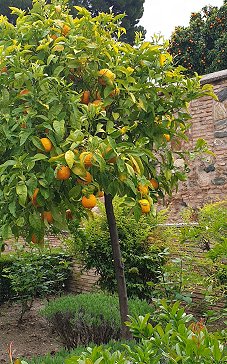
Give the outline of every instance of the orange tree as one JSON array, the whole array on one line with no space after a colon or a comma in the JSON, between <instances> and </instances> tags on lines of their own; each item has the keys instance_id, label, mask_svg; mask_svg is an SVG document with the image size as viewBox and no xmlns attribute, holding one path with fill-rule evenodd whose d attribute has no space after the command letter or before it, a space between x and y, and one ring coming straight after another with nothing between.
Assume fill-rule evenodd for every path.
<instances>
[{"instance_id":1,"label":"orange tree","mask_svg":"<svg viewBox=\"0 0 227 364\"><path fill-rule=\"evenodd\" d=\"M177 146L175 152L183 159L183 154L178 143L185 135L188 125L188 103L193 99L212 92L207 88L201 90L198 78L187 79L181 74L182 68L173 68L171 57L167 52L167 44L162 45L142 42L138 34L135 47L117 40L124 31L118 24L122 16L102 13L93 18L86 9L77 7L78 17L74 19L68 12L65 0L53 1L46 5L44 0L34 0L32 10L28 13L12 7L12 12L18 16L15 26L9 23L6 18L0 16L0 135L1 139L0 192L1 241L13 235L17 238L22 235L28 243L42 245L45 231L50 225L56 230L67 229L69 219L86 215L96 203L96 196L105 193L105 204L111 238L118 289L122 324L127 318L127 295L112 201L115 195L123 196L137 218L143 213L154 212L153 204L166 193L170 194L178 181L185 178L185 173L174 166L174 160L171 146ZM128 335L123 325L123 336Z\"/></svg>"}]
</instances>

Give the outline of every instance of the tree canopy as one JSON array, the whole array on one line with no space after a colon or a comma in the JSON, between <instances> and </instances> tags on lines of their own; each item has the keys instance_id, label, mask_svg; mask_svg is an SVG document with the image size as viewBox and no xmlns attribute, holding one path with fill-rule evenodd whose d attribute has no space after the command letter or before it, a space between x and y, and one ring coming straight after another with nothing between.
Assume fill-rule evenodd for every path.
<instances>
[{"instance_id":1,"label":"tree canopy","mask_svg":"<svg viewBox=\"0 0 227 364\"><path fill-rule=\"evenodd\" d=\"M142 41L137 34L135 47L119 40L125 30L120 25L121 15L100 13L93 17L86 8L76 7L77 17L71 16L65 0L52 0L49 5L43 0L33 0L33 6L28 14L17 8L13 8L13 13L18 16L14 26L4 16L0 16L0 152L1 156L0 173L0 240L4 241L13 235L17 239L22 236L29 245L43 246L45 231L62 231L70 228L70 218L89 216L98 196L105 194L105 206L110 234L119 295L122 329L125 339L128 335L125 323L128 313L124 273L112 201L115 195L124 197L124 201L138 221L143 213L155 213L154 204L166 194L170 194L180 180L184 180L187 170L186 154L181 145L181 140L185 140L190 118L188 107L190 101L204 95L213 94L208 84L200 88L199 77L187 78L182 73L182 67L173 67L171 55L167 51L168 44L154 44ZM177 157L181 159L180 165L173 162Z\"/></svg>"},{"instance_id":2,"label":"tree canopy","mask_svg":"<svg viewBox=\"0 0 227 364\"><path fill-rule=\"evenodd\" d=\"M0 18L1 37L0 42L0 114L1 118L0 133L1 138L0 199L1 235L5 239L13 233L16 237L24 236L29 243L34 233L41 239L48 224L43 212L51 211L53 218L52 225L61 230L66 228L67 220L65 210L70 209L74 214L85 213L80 199L103 190L112 195L128 196L128 201L137 217L141 214L140 198L146 195L150 206L166 193L170 194L177 182L185 177L185 170L178 170L174 165L174 159L171 148L171 139L177 145L187 129L187 121L190 117L186 107L190 100L208 92L205 88L201 91L197 77L190 79L185 78L180 67L174 69L171 56L167 52L167 44L161 45L143 42L137 37L137 46L133 47L115 40L121 35L122 30L119 26L119 17L112 14L101 14L93 18L87 9L77 7L78 17L74 18L68 14L67 8L54 3L46 6L44 0L35 0L29 16L15 8L13 12L18 16L15 26L9 23L4 17ZM145 191L138 189L138 185L149 187ZM156 180L155 188L150 181L151 177ZM184 156L179 149L179 156Z\"/></svg>"},{"instance_id":3,"label":"tree canopy","mask_svg":"<svg viewBox=\"0 0 227 364\"><path fill-rule=\"evenodd\" d=\"M74 6L81 6L87 8L91 13L94 16L98 15L99 12L104 12L108 13L111 9L115 15L125 13L125 16L122 20L122 26L126 29L126 33L122 33L122 40L123 40L133 45L135 37L135 32L141 32L145 35L146 31L142 26L138 25L138 23L142 16L144 11L143 7L144 3L144 0L82 0L70 0L69 5L71 12L75 17L77 12ZM26 10L32 6L32 0L5 0L0 3L0 14L6 15L11 22L15 22L15 16L12 15L9 7L12 6Z\"/></svg>"},{"instance_id":4,"label":"tree canopy","mask_svg":"<svg viewBox=\"0 0 227 364\"><path fill-rule=\"evenodd\" d=\"M200 12L191 14L190 22L188 27L177 27L171 37L169 51L173 57L175 65L181 65L188 69L190 73L196 72L201 75L221 70L227 68L227 3L225 0L224 3L220 8L211 6L204 7Z\"/></svg>"}]
</instances>

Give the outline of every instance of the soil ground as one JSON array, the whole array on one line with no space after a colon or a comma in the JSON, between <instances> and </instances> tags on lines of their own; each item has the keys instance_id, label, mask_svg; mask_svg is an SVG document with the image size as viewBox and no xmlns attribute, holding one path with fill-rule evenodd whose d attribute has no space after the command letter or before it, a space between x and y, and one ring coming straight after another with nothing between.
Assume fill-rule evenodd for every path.
<instances>
[{"instance_id":1,"label":"soil ground","mask_svg":"<svg viewBox=\"0 0 227 364\"><path fill-rule=\"evenodd\" d=\"M53 354L61 349L62 346L57 336L51 330L44 318L39 315L39 311L46 302L46 300L41 300L37 299L34 302L31 310L24 315L23 323L18 326L18 320L20 316L20 309L21 307L19 303L5 303L0 306L0 364L9 363L8 349L11 342L13 342L12 346L13 348L13 358L30 358L36 356L41 356L49 353Z\"/></svg>"}]
</instances>

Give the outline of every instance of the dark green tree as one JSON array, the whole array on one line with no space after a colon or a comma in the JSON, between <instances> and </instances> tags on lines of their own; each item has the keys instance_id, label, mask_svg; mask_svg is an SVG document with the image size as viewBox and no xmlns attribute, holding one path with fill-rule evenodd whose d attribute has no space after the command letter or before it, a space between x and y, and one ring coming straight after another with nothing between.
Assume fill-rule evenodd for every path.
<instances>
[{"instance_id":1,"label":"dark green tree","mask_svg":"<svg viewBox=\"0 0 227 364\"><path fill-rule=\"evenodd\" d=\"M224 1L224 3L220 8L209 6L204 7L200 12L191 14L190 22L188 27L177 27L171 37L169 50L173 57L175 65L181 65L188 69L189 73L196 72L200 75L217 71L227 68L227 1Z\"/></svg>"},{"instance_id":2,"label":"dark green tree","mask_svg":"<svg viewBox=\"0 0 227 364\"><path fill-rule=\"evenodd\" d=\"M15 16L11 14L11 11L9 7L17 7L22 9L25 10L31 7L32 1L30 0L3 0L5 1L0 1L0 14L7 16L10 22L14 23L14 22L16 18Z\"/></svg>"},{"instance_id":3,"label":"dark green tree","mask_svg":"<svg viewBox=\"0 0 227 364\"><path fill-rule=\"evenodd\" d=\"M145 0L81 0L70 0L69 3L73 15L76 15L76 10L72 7L76 5L84 7L88 9L93 15L97 15L99 11L100 12L109 12L111 8L114 14L126 14L122 21L122 26L126 29L127 33L122 36L122 41L123 40L131 44L133 44L135 36L135 32L141 32L145 35L146 31L142 26L138 25L138 23L143 14L144 9L143 6ZM6 15L10 22L14 23L15 17L11 13L10 6L18 7L24 10L31 8L32 0L5 0L0 3L0 14Z\"/></svg>"}]
</instances>

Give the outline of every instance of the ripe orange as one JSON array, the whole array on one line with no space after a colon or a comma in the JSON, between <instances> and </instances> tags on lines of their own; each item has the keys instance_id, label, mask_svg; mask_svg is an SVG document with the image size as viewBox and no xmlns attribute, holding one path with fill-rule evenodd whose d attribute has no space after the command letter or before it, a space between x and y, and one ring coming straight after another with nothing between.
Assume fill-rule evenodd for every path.
<instances>
[{"instance_id":1,"label":"ripe orange","mask_svg":"<svg viewBox=\"0 0 227 364\"><path fill-rule=\"evenodd\" d=\"M46 220L50 225L53 221L53 217L51 211L44 211L42 215L43 220Z\"/></svg>"},{"instance_id":2,"label":"ripe orange","mask_svg":"<svg viewBox=\"0 0 227 364\"><path fill-rule=\"evenodd\" d=\"M44 242L44 238L39 239L34 233L33 233L31 237L31 241L35 244L43 244Z\"/></svg>"},{"instance_id":3,"label":"ripe orange","mask_svg":"<svg viewBox=\"0 0 227 364\"><path fill-rule=\"evenodd\" d=\"M150 182L154 189L158 189L159 185L158 181L153 178L152 179L151 177Z\"/></svg>"},{"instance_id":4,"label":"ripe orange","mask_svg":"<svg viewBox=\"0 0 227 364\"><path fill-rule=\"evenodd\" d=\"M150 204L148 200L146 199L143 199L139 200L139 203L141 207L142 213L149 213L150 211Z\"/></svg>"},{"instance_id":5,"label":"ripe orange","mask_svg":"<svg viewBox=\"0 0 227 364\"><path fill-rule=\"evenodd\" d=\"M90 100L90 91L86 90L87 91L84 91L82 96L81 99L81 103L86 104L88 105Z\"/></svg>"},{"instance_id":6,"label":"ripe orange","mask_svg":"<svg viewBox=\"0 0 227 364\"><path fill-rule=\"evenodd\" d=\"M138 190L140 191L142 195L147 195L148 193L148 186L145 186L141 184L138 185Z\"/></svg>"},{"instance_id":7,"label":"ripe orange","mask_svg":"<svg viewBox=\"0 0 227 364\"><path fill-rule=\"evenodd\" d=\"M91 175L87 170L86 175L85 177L78 178L77 181L79 184L86 185L90 183L91 183L92 179L92 176Z\"/></svg>"},{"instance_id":8,"label":"ripe orange","mask_svg":"<svg viewBox=\"0 0 227 364\"><path fill-rule=\"evenodd\" d=\"M51 141L47 138L41 138L40 140L46 152L50 152L53 146Z\"/></svg>"},{"instance_id":9,"label":"ripe orange","mask_svg":"<svg viewBox=\"0 0 227 364\"><path fill-rule=\"evenodd\" d=\"M103 101L101 99L97 99L93 101L92 104L93 105L98 107L99 105L103 111L104 109L105 111L105 107L103 105Z\"/></svg>"},{"instance_id":10,"label":"ripe orange","mask_svg":"<svg viewBox=\"0 0 227 364\"><path fill-rule=\"evenodd\" d=\"M27 89L22 89L24 90L21 90L19 94L20 96L24 96L30 93L31 92Z\"/></svg>"},{"instance_id":11,"label":"ripe orange","mask_svg":"<svg viewBox=\"0 0 227 364\"><path fill-rule=\"evenodd\" d=\"M169 142L171 138L169 134L163 134L163 135L167 142Z\"/></svg>"},{"instance_id":12,"label":"ripe orange","mask_svg":"<svg viewBox=\"0 0 227 364\"><path fill-rule=\"evenodd\" d=\"M92 162L93 154L89 152L90 153L84 152L83 151L80 155L80 159L83 164L84 162L85 167L90 167L92 166Z\"/></svg>"},{"instance_id":13,"label":"ripe orange","mask_svg":"<svg viewBox=\"0 0 227 364\"><path fill-rule=\"evenodd\" d=\"M38 206L37 203L37 197L39 190L39 188L36 188L33 194L31 199L32 205L37 207Z\"/></svg>"},{"instance_id":14,"label":"ripe orange","mask_svg":"<svg viewBox=\"0 0 227 364\"><path fill-rule=\"evenodd\" d=\"M59 180L65 180L69 179L70 175L71 175L71 171L69 167L67 166L62 165L60 168L60 169L57 170L56 178Z\"/></svg>"},{"instance_id":15,"label":"ripe orange","mask_svg":"<svg viewBox=\"0 0 227 364\"><path fill-rule=\"evenodd\" d=\"M62 29L62 34L65 36L68 34L71 28L67 25L65 24Z\"/></svg>"},{"instance_id":16,"label":"ripe orange","mask_svg":"<svg viewBox=\"0 0 227 364\"><path fill-rule=\"evenodd\" d=\"M108 82L110 83L114 81L115 77L116 77L114 73L108 69L101 69L98 74L99 76L98 82L105 87Z\"/></svg>"},{"instance_id":17,"label":"ripe orange","mask_svg":"<svg viewBox=\"0 0 227 364\"><path fill-rule=\"evenodd\" d=\"M92 193L88 198L85 196L82 197L82 201L81 202L83 207L86 208L91 209L96 206L97 201L95 196Z\"/></svg>"},{"instance_id":18,"label":"ripe orange","mask_svg":"<svg viewBox=\"0 0 227 364\"><path fill-rule=\"evenodd\" d=\"M53 38L51 39L55 40L59 37L55 34L51 35L50 38Z\"/></svg>"},{"instance_id":19,"label":"ripe orange","mask_svg":"<svg viewBox=\"0 0 227 364\"><path fill-rule=\"evenodd\" d=\"M7 73L8 70L6 66L4 67L0 70L0 73Z\"/></svg>"},{"instance_id":20,"label":"ripe orange","mask_svg":"<svg viewBox=\"0 0 227 364\"><path fill-rule=\"evenodd\" d=\"M100 191L97 193L97 197L100 198L104 196L104 191Z\"/></svg>"}]
</instances>

